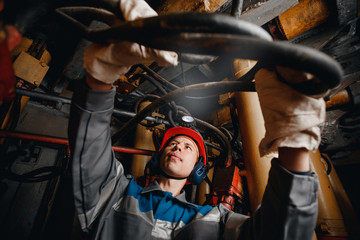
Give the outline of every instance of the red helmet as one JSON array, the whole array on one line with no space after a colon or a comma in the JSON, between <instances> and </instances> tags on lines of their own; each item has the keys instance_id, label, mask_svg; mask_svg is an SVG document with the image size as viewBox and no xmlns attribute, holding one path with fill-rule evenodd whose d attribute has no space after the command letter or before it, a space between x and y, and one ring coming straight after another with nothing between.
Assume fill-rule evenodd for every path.
<instances>
[{"instance_id":1,"label":"red helmet","mask_svg":"<svg viewBox=\"0 0 360 240\"><path fill-rule=\"evenodd\" d=\"M191 138L196 144L198 148L199 153L199 157L203 157L203 161L206 166L207 160L206 150L205 146L204 141L202 137L199 133L192 129L185 127L174 127L169 129L165 132L159 151L160 152L161 152L167 142L172 138L176 136L183 135Z\"/></svg>"}]
</instances>

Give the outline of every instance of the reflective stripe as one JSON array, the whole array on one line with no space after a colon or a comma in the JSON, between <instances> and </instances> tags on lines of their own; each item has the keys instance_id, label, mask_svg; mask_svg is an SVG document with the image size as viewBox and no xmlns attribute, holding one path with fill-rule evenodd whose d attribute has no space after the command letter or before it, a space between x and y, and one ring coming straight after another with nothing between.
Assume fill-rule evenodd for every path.
<instances>
[{"instance_id":1,"label":"reflective stripe","mask_svg":"<svg viewBox=\"0 0 360 240\"><path fill-rule=\"evenodd\" d=\"M157 219L159 220L155 220L155 224L151 234L154 238L166 239L170 239L174 238L173 234L174 236L175 231L185 226L185 222L184 224L182 221L173 223L161 220Z\"/></svg>"},{"instance_id":2,"label":"reflective stripe","mask_svg":"<svg viewBox=\"0 0 360 240\"><path fill-rule=\"evenodd\" d=\"M150 224L153 225L153 212L151 211L145 212L141 212L139 208L139 203L137 199L131 196L128 196L128 195L123 197L117 202L113 205L113 208L116 212L128 214L132 214L142 218L144 220Z\"/></svg>"},{"instance_id":3,"label":"reflective stripe","mask_svg":"<svg viewBox=\"0 0 360 240\"><path fill-rule=\"evenodd\" d=\"M202 221L208 221L219 222L220 220L221 215L219 209L215 207L216 208L212 208L208 213L204 215L200 213L197 213L193 221L201 220Z\"/></svg>"},{"instance_id":4,"label":"reflective stripe","mask_svg":"<svg viewBox=\"0 0 360 240\"><path fill-rule=\"evenodd\" d=\"M101 212L102 209L105 205L107 201L110 197L111 196L116 185L117 180L123 175L124 171L123 166L117 161L115 162L116 172L116 177L111 180L103 189L98 202L96 205L84 214L79 214L78 216L80 224L80 225L83 230L90 226L92 223L98 216ZM86 219L90 219L89 223L88 221L88 226L86 226Z\"/></svg>"},{"instance_id":5,"label":"reflective stripe","mask_svg":"<svg viewBox=\"0 0 360 240\"><path fill-rule=\"evenodd\" d=\"M123 166L117 161L115 161L116 173L116 177L111 180L103 189L98 202L93 213L92 214L91 221L90 219L89 225L96 219L107 201L110 197L113 192L114 189L117 181L123 174L124 172Z\"/></svg>"}]
</instances>

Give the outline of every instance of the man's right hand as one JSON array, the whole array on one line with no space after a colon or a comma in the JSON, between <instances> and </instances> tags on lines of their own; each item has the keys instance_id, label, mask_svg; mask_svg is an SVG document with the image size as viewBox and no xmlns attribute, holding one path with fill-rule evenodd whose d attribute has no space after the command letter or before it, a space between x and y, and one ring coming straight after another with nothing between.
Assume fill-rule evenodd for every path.
<instances>
[{"instance_id":1,"label":"man's right hand","mask_svg":"<svg viewBox=\"0 0 360 240\"><path fill-rule=\"evenodd\" d=\"M325 104L323 99L321 98L307 96L293 89L286 84L278 80L277 74L274 70L266 69L261 69L255 76L255 82L265 123L266 133L260 144L260 155L265 155L277 153L278 148L293 148L304 149L314 151L318 148L321 139L319 126L325 119ZM306 74L290 69L281 68L279 73L284 78L291 82L307 81Z\"/></svg>"}]
</instances>

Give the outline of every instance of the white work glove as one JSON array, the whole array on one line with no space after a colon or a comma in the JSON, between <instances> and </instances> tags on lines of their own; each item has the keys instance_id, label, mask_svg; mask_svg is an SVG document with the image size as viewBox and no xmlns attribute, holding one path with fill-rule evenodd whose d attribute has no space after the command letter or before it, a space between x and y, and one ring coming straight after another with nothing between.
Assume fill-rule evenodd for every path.
<instances>
[{"instance_id":1,"label":"white work glove","mask_svg":"<svg viewBox=\"0 0 360 240\"><path fill-rule=\"evenodd\" d=\"M278 80L275 70L262 69L255 74L255 83L265 123L266 133L259 146L260 156L268 156L277 157L278 147L305 148L314 151L318 148L321 138L319 125L325 121L325 104L324 99L307 96L293 89L286 84ZM279 68L282 77L288 80L293 80L293 82L303 81L306 77L303 73L289 69Z\"/></svg>"},{"instance_id":2,"label":"white work glove","mask_svg":"<svg viewBox=\"0 0 360 240\"><path fill-rule=\"evenodd\" d=\"M177 65L177 54L174 52L152 49L133 42L119 41L109 44L111 45L93 44L86 49L84 53L84 67L89 74L96 79L105 83L111 84L117 80L128 71L131 67L133 65L141 63L149 63L156 61L159 66ZM157 13L143 0L122 0L120 3L120 8L126 21L130 21L146 17L157 16Z\"/></svg>"}]
</instances>

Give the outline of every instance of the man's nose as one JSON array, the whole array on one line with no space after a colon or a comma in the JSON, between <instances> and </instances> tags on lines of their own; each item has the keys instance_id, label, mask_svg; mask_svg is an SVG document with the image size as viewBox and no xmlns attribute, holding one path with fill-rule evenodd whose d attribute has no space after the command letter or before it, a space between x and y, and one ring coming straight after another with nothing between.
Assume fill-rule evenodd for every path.
<instances>
[{"instance_id":1,"label":"man's nose","mask_svg":"<svg viewBox=\"0 0 360 240\"><path fill-rule=\"evenodd\" d=\"M181 146L177 144L176 144L173 149L174 151L178 150L181 151Z\"/></svg>"}]
</instances>

